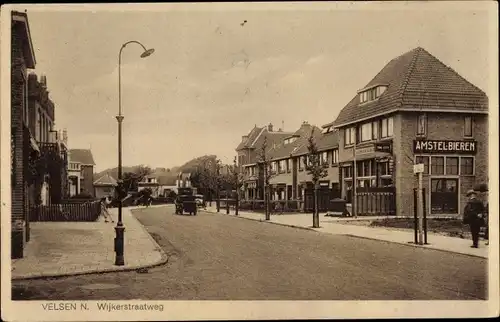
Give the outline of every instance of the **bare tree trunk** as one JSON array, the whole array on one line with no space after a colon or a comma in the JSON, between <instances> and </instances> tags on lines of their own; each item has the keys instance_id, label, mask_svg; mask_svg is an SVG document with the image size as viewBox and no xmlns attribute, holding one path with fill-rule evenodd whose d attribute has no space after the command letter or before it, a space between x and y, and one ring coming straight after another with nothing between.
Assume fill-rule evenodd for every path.
<instances>
[{"instance_id":1,"label":"bare tree trunk","mask_svg":"<svg viewBox=\"0 0 500 322\"><path fill-rule=\"evenodd\" d=\"M235 209L235 215L238 216L239 206L239 189L237 185L236 195L235 198L236 196Z\"/></svg>"},{"instance_id":2,"label":"bare tree trunk","mask_svg":"<svg viewBox=\"0 0 500 322\"><path fill-rule=\"evenodd\" d=\"M318 189L317 184L315 184L314 189L314 200L313 219L313 228L319 228L319 220L318 201Z\"/></svg>"},{"instance_id":3,"label":"bare tree trunk","mask_svg":"<svg viewBox=\"0 0 500 322\"><path fill-rule=\"evenodd\" d=\"M229 204L230 198L229 198L231 194L230 191L232 190L228 189L226 191L227 196L226 197L226 214L229 214L230 212L230 206Z\"/></svg>"}]
</instances>

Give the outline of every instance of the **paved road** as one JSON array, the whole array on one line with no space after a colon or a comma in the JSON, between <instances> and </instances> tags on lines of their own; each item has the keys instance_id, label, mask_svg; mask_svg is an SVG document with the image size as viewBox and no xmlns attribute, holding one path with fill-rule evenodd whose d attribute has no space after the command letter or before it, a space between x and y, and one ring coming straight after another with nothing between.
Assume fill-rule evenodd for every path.
<instances>
[{"instance_id":1,"label":"paved road","mask_svg":"<svg viewBox=\"0 0 500 322\"><path fill-rule=\"evenodd\" d=\"M151 208L135 211L137 217L171 257L167 265L151 269L148 273L126 272L63 278L48 281L42 280L15 282L16 290L24 290L22 297L28 299L58 299L62 300L91 299L136 299L217 300L221 299L244 300L443 300L486 299L487 288L487 261L479 258L352 237L325 234L238 218L221 214L201 213L197 216L181 216L173 214L172 208Z\"/></svg>"}]
</instances>

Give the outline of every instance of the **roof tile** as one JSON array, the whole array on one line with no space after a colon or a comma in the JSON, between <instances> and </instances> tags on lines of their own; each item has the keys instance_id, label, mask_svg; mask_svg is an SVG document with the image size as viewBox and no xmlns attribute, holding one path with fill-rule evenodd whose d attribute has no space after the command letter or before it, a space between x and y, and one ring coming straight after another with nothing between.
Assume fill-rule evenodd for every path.
<instances>
[{"instance_id":1,"label":"roof tile","mask_svg":"<svg viewBox=\"0 0 500 322\"><path fill-rule=\"evenodd\" d=\"M360 105L358 94L342 109L337 118L333 123L334 126L340 126L399 109L411 109L423 107L442 110L449 109L486 111L488 107L488 99L484 92L469 82L448 66L422 48L418 47L390 61L364 88L368 88L380 84L387 84L388 88L377 100Z\"/></svg>"}]
</instances>

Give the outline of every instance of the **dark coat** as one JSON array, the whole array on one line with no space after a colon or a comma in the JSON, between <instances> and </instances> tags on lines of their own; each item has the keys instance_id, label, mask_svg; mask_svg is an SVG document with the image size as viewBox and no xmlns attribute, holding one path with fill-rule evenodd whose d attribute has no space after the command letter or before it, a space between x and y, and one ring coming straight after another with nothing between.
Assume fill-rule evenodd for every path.
<instances>
[{"instance_id":1,"label":"dark coat","mask_svg":"<svg viewBox=\"0 0 500 322\"><path fill-rule=\"evenodd\" d=\"M484 205L480 200L476 199L472 199L467 202L467 203L464 210L463 219L464 224L474 225L484 225L484 221L485 209ZM483 215L483 219L479 217L480 214Z\"/></svg>"}]
</instances>

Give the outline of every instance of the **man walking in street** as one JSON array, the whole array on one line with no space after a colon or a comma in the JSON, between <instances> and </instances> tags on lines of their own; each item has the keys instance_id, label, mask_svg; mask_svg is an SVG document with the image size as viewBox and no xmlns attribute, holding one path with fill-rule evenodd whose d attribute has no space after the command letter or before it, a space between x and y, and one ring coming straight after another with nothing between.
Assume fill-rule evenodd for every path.
<instances>
[{"instance_id":1,"label":"man walking in street","mask_svg":"<svg viewBox=\"0 0 500 322\"><path fill-rule=\"evenodd\" d=\"M463 219L464 224L469 225L472 237L473 245L470 247L475 248L479 248L479 235L481 227L484 225L484 215L485 211L483 203L477 197L477 193L473 190L469 190L466 195L466 196L470 198L467 203L464 210Z\"/></svg>"}]
</instances>

